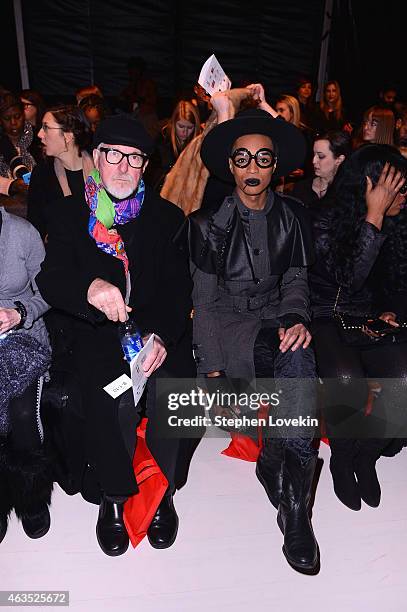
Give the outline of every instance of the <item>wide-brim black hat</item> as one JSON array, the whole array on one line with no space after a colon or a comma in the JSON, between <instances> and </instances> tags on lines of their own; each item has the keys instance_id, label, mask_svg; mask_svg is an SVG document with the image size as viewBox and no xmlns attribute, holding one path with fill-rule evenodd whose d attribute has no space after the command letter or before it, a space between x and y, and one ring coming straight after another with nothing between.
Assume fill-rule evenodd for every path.
<instances>
[{"instance_id":1,"label":"wide-brim black hat","mask_svg":"<svg viewBox=\"0 0 407 612\"><path fill-rule=\"evenodd\" d=\"M274 119L268 112L257 109L251 109L240 113L233 119L223 122L210 131L203 140L200 153L203 162L212 174L224 181L235 182L229 167L229 160L233 144L240 136L252 134L261 134L269 136L275 146L277 157L277 163L274 175L278 177L287 175L292 171L302 166L306 153L306 144L304 136L298 128L282 119Z\"/></svg>"}]
</instances>

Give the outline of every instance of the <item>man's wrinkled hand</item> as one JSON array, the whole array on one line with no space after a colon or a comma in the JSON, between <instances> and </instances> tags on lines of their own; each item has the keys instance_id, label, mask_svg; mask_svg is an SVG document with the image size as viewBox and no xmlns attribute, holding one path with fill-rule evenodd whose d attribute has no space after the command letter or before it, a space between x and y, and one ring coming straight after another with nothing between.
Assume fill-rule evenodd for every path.
<instances>
[{"instance_id":1,"label":"man's wrinkled hand","mask_svg":"<svg viewBox=\"0 0 407 612\"><path fill-rule=\"evenodd\" d=\"M290 347L293 352L302 346L304 350L309 346L312 339L312 337L310 333L303 324L297 324L287 329L280 327L278 333L281 342L280 343L279 348L284 354Z\"/></svg>"},{"instance_id":2,"label":"man's wrinkled hand","mask_svg":"<svg viewBox=\"0 0 407 612\"><path fill-rule=\"evenodd\" d=\"M117 322L117 321L124 322L128 319L128 314L132 309L125 304L123 297L119 289L110 283L100 278L96 278L89 287L87 294L87 301L93 306L105 314L105 315L109 320Z\"/></svg>"}]
</instances>

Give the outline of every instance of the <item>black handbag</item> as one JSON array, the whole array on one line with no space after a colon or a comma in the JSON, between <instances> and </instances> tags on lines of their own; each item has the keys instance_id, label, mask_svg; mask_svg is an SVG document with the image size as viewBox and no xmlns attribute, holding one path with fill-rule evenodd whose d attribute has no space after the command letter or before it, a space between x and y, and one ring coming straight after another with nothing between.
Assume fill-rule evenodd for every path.
<instances>
[{"instance_id":1,"label":"black handbag","mask_svg":"<svg viewBox=\"0 0 407 612\"><path fill-rule=\"evenodd\" d=\"M373 347L377 345L386 345L403 342L407 342L407 323L401 323L389 333L376 336L369 334L369 324L374 318L367 315L363 316L356 316L338 311L338 305L340 294L342 287L339 286L333 310L333 317L340 335L342 342L350 346L365 348Z\"/></svg>"}]
</instances>

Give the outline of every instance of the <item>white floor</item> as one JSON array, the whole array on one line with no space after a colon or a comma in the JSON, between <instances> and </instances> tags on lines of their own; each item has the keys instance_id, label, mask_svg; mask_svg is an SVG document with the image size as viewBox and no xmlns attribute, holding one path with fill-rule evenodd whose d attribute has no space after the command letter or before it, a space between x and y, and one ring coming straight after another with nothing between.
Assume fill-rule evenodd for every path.
<instances>
[{"instance_id":1,"label":"white floor","mask_svg":"<svg viewBox=\"0 0 407 612\"><path fill-rule=\"evenodd\" d=\"M29 540L13 517L7 535L0 547L0 589L45 590L70 590L70 609L85 611L179 612L188 611L240 612L248 610L302 612L325 610L332 612L405 612L407 608L407 450L393 458L384 458L379 461L378 470L382 488L382 502L378 510L364 506L360 512L352 512L339 503L333 492L328 467L329 449L323 444L320 454L324 461L313 513L313 523L321 551L321 572L316 576L299 575L288 566L281 552L282 536L276 524L275 514L254 474L254 465L220 455L226 441L222 439L205 439L198 448L191 469L189 483L176 497L176 505L180 518L180 530L174 547L161 551L152 549L147 540L118 558L109 558L100 551L95 536L96 507L84 502L80 496L68 497L59 488L55 491L52 507L52 525L49 533L41 540Z\"/></svg>"}]
</instances>

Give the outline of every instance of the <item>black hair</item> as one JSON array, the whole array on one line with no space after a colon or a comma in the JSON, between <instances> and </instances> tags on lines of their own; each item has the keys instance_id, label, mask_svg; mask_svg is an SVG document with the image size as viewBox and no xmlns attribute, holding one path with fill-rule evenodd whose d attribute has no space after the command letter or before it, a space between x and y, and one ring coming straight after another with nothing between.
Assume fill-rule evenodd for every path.
<instances>
[{"instance_id":1,"label":"black hair","mask_svg":"<svg viewBox=\"0 0 407 612\"><path fill-rule=\"evenodd\" d=\"M24 113L24 106L19 96L15 94L10 92L6 92L0 99L0 113L1 115L5 112L10 108L14 107L18 107L21 112Z\"/></svg>"},{"instance_id":2,"label":"black hair","mask_svg":"<svg viewBox=\"0 0 407 612\"><path fill-rule=\"evenodd\" d=\"M340 285L348 286L352 283L352 279L355 254L359 244L359 234L367 212L366 198L367 176L369 176L373 184L376 185L386 162L407 175L407 160L393 147L388 145L368 144L361 147L352 154L341 166L341 170L336 177L334 190L335 206L332 222L332 233L331 246L327 261L328 267L335 276ZM385 217L383 228L389 235L380 253L380 260L386 264L386 285L407 289L407 216L406 211L401 211L397 217Z\"/></svg>"},{"instance_id":3,"label":"black hair","mask_svg":"<svg viewBox=\"0 0 407 612\"><path fill-rule=\"evenodd\" d=\"M346 159L351 153L351 141L350 137L346 132L342 131L329 131L315 138L315 142L321 140L327 140L329 143L329 148L336 159L341 155L344 155Z\"/></svg>"},{"instance_id":4,"label":"black hair","mask_svg":"<svg viewBox=\"0 0 407 612\"><path fill-rule=\"evenodd\" d=\"M63 132L72 132L74 136L74 140L80 151L86 149L90 144L92 137L92 132L89 123L81 109L74 105L61 105L50 108L46 110L53 115L57 123L60 125Z\"/></svg>"}]
</instances>

